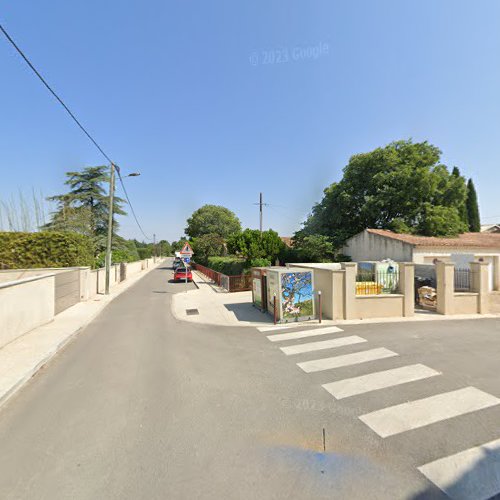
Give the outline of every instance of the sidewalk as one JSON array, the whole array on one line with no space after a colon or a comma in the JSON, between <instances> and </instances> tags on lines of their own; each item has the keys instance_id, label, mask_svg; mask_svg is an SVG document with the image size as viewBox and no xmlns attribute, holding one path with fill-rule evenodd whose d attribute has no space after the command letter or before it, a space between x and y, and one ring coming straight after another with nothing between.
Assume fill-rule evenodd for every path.
<instances>
[{"instance_id":1,"label":"sidewalk","mask_svg":"<svg viewBox=\"0 0 500 500\"><path fill-rule=\"evenodd\" d=\"M176 319L195 323L222 326L249 326L260 327L273 325L273 317L269 314L263 313L252 305L252 291L230 293L214 285L210 280L200 273L193 271L193 280L198 289L179 293L173 296L172 303L172 312ZM316 319L302 324L306 326L314 326L319 324ZM190 309L196 309L199 314L189 315L185 312ZM329 320L323 320L322 324L327 325L335 324Z\"/></svg>"},{"instance_id":2,"label":"sidewalk","mask_svg":"<svg viewBox=\"0 0 500 500\"><path fill-rule=\"evenodd\" d=\"M173 296L172 305L172 312L176 319L201 324L224 326L258 327L273 325L273 319L271 315L261 312L252 305L252 291L230 293L217 287L200 273L193 271L193 280L198 289L179 293ZM478 319L500 318L500 314L490 314L442 315L425 311L416 311L413 317L380 318L345 320L323 320L321 325L349 325L431 321L444 321ZM315 320L300 323L305 326L318 326L319 322ZM198 310L196 314L188 315L186 310Z\"/></svg>"},{"instance_id":3,"label":"sidewalk","mask_svg":"<svg viewBox=\"0 0 500 500\"><path fill-rule=\"evenodd\" d=\"M31 331L0 349L0 406L4 403L66 344L84 327L94 319L110 302L163 262L159 261L157 265L115 286L111 291L110 295L99 295L88 301L79 303L57 315L53 321Z\"/></svg>"}]
</instances>

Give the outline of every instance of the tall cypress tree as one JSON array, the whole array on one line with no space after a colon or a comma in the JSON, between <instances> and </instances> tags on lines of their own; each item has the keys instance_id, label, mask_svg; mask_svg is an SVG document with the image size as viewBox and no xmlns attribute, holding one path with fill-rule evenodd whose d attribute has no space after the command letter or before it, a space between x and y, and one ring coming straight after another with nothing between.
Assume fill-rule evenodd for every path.
<instances>
[{"instance_id":1,"label":"tall cypress tree","mask_svg":"<svg viewBox=\"0 0 500 500\"><path fill-rule=\"evenodd\" d=\"M467 208L467 189L465 189L463 200L458 205L457 210L458 208L460 218L468 228L469 227ZM465 186L465 178L461 176L460 171L458 167L454 166L452 171L452 175L455 179L459 179L463 182L463 186Z\"/></svg>"},{"instance_id":2,"label":"tall cypress tree","mask_svg":"<svg viewBox=\"0 0 500 500\"><path fill-rule=\"evenodd\" d=\"M471 232L480 232L481 228L480 221L479 208L478 204L477 195L472 179L469 179L467 186L467 197L466 201L469 230Z\"/></svg>"}]
</instances>

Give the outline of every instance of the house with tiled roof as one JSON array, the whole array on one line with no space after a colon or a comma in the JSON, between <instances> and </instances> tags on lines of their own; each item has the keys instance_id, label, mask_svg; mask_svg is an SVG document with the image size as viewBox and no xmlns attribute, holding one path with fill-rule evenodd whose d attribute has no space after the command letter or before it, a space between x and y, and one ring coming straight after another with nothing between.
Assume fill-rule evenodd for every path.
<instances>
[{"instance_id":1,"label":"house with tiled roof","mask_svg":"<svg viewBox=\"0 0 500 500\"><path fill-rule=\"evenodd\" d=\"M381 229L367 229L346 240L342 252L350 257L355 262L389 259L400 262L413 262L417 264L431 264L437 261L453 262L458 266L466 268L471 261L489 262L490 266L490 288L500 289L500 233L479 232L475 233L465 233L452 238L419 236L407 234L401 234Z\"/></svg>"},{"instance_id":2,"label":"house with tiled roof","mask_svg":"<svg viewBox=\"0 0 500 500\"><path fill-rule=\"evenodd\" d=\"M500 224L488 224L484 225L481 225L481 232L492 233L500 233Z\"/></svg>"}]
</instances>

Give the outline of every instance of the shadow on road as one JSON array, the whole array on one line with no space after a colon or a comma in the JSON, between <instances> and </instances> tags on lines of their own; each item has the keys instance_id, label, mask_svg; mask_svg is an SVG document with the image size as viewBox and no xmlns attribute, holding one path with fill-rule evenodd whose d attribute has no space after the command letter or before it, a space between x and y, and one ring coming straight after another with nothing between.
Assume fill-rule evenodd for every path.
<instances>
[{"instance_id":1,"label":"shadow on road","mask_svg":"<svg viewBox=\"0 0 500 500\"><path fill-rule=\"evenodd\" d=\"M234 313L234 314L239 321L259 322L266 323L271 323L271 319L270 316L262 312L250 303L234 303L232 304L224 304L227 310Z\"/></svg>"},{"instance_id":2,"label":"shadow on road","mask_svg":"<svg viewBox=\"0 0 500 500\"><path fill-rule=\"evenodd\" d=\"M477 460L472 467L462 473L454 482L444 487L445 493L433 485L418 494L413 496L411 500L446 499L463 499L482 498L490 500L500 500L500 448L497 444L495 447L480 447L483 454L480 460Z\"/></svg>"}]
</instances>

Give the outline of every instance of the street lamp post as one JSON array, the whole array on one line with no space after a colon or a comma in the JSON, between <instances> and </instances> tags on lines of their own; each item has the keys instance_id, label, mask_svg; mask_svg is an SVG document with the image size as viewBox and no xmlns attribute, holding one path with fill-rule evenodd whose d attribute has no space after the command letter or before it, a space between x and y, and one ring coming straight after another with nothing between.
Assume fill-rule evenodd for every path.
<instances>
[{"instance_id":1,"label":"street lamp post","mask_svg":"<svg viewBox=\"0 0 500 500\"><path fill-rule=\"evenodd\" d=\"M105 294L109 296L110 282L110 271L112 260L112 246L113 224L113 210L114 202L115 180L115 170L120 171L118 166L111 162L110 171L110 180L108 212L108 223L107 246L105 262ZM136 172L123 177L135 177L141 174Z\"/></svg>"}]
</instances>

